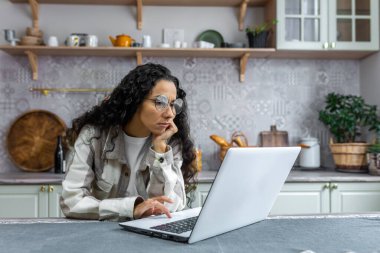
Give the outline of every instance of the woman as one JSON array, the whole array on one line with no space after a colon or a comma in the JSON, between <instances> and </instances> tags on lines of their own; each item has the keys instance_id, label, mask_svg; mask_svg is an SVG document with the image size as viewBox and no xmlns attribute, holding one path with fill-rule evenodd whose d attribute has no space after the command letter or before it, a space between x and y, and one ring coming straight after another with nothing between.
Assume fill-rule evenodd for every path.
<instances>
[{"instance_id":1,"label":"woman","mask_svg":"<svg viewBox=\"0 0 380 253\"><path fill-rule=\"evenodd\" d=\"M184 208L186 203L185 184L188 190L196 170L192 168L191 163L195 158L193 151L193 144L189 137L190 133L187 114L186 93L180 88L178 79L165 67L157 64L148 63L137 67L126 75L118 86L114 89L109 98L74 120L71 128L67 134L69 142L73 146L67 158L67 166L68 170L62 184L63 190L60 202L61 208L66 217L85 219L115 220L136 219L151 215L164 214L171 218L170 213Z\"/></svg>"}]
</instances>

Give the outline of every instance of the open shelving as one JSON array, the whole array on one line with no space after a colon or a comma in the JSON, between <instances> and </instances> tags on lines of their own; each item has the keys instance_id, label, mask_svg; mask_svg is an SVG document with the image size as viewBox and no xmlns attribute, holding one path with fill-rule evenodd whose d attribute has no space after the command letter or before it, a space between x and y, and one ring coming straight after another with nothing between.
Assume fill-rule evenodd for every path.
<instances>
[{"instance_id":1,"label":"open shelving","mask_svg":"<svg viewBox=\"0 0 380 253\"><path fill-rule=\"evenodd\" d=\"M142 57L190 57L215 58L217 57L236 58L240 59L240 80L242 83L245 79L245 75L246 65L249 57L260 58L267 58L276 51L272 48L259 48L255 49L251 48L215 48L211 49L197 48L146 48L124 47L67 47L27 46L0 46L0 50L1 50L11 55L27 55L30 63L33 75L33 80L38 80L38 56L99 56L122 57L136 57L137 64L142 64Z\"/></svg>"}]
</instances>

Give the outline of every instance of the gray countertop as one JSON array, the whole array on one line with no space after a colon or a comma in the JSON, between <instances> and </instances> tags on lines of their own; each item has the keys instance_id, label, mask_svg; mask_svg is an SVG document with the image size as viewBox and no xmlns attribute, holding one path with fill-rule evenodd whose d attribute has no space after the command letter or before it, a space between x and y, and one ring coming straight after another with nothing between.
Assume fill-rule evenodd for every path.
<instances>
[{"instance_id":1,"label":"gray countertop","mask_svg":"<svg viewBox=\"0 0 380 253\"><path fill-rule=\"evenodd\" d=\"M296 182L380 182L380 176L373 176L368 174L360 173L348 173L340 172L329 169L306 170L302 170L298 167L294 167L291 171L286 181L287 183ZM209 183L213 181L216 175L217 171L202 171L198 177L198 182L203 183Z\"/></svg>"},{"instance_id":2,"label":"gray countertop","mask_svg":"<svg viewBox=\"0 0 380 253\"><path fill-rule=\"evenodd\" d=\"M327 169L309 170L301 170L298 168L294 168L290 173L286 181L287 183L294 182L380 182L380 176L373 176L368 174L352 173L345 173ZM11 173L0 173L0 185L23 184L60 184L65 176L62 174L55 174L50 172L42 173L15 172ZM197 178L198 182L203 183L211 183L215 178L217 171L202 171Z\"/></svg>"},{"instance_id":3,"label":"gray countertop","mask_svg":"<svg viewBox=\"0 0 380 253\"><path fill-rule=\"evenodd\" d=\"M125 231L115 222L77 221L65 219L46 220L29 220L29 222L2 222L0 218L0 247L8 253L33 252L45 253L90 252L94 253L113 252L153 252L158 253L185 252L209 252L213 253L232 252L247 252L264 253L273 252L290 253L313 252L317 253L362 252L380 252L380 247L378 236L380 221L379 216L370 215L338 216L330 216L288 217L275 217L214 237L192 244L178 243Z\"/></svg>"}]
</instances>

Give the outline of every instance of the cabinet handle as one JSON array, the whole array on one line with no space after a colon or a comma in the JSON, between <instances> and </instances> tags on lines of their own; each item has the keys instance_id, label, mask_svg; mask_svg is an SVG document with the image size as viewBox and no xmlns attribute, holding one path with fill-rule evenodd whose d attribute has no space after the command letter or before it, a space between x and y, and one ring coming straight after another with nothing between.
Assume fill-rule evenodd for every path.
<instances>
[{"instance_id":1,"label":"cabinet handle","mask_svg":"<svg viewBox=\"0 0 380 253\"><path fill-rule=\"evenodd\" d=\"M323 187L323 189L329 189L330 187L330 183L326 183Z\"/></svg>"},{"instance_id":2,"label":"cabinet handle","mask_svg":"<svg viewBox=\"0 0 380 253\"><path fill-rule=\"evenodd\" d=\"M334 49L336 47L336 43L335 42L331 42L330 44L330 48Z\"/></svg>"},{"instance_id":3,"label":"cabinet handle","mask_svg":"<svg viewBox=\"0 0 380 253\"><path fill-rule=\"evenodd\" d=\"M54 187L53 186L49 186L48 189L49 192L53 192L54 191Z\"/></svg>"},{"instance_id":4,"label":"cabinet handle","mask_svg":"<svg viewBox=\"0 0 380 253\"><path fill-rule=\"evenodd\" d=\"M338 188L338 184L335 183L331 185L331 189L337 189Z\"/></svg>"},{"instance_id":5,"label":"cabinet handle","mask_svg":"<svg viewBox=\"0 0 380 253\"><path fill-rule=\"evenodd\" d=\"M323 49L328 49L329 45L329 44L330 43L326 42L324 43L323 44Z\"/></svg>"},{"instance_id":6,"label":"cabinet handle","mask_svg":"<svg viewBox=\"0 0 380 253\"><path fill-rule=\"evenodd\" d=\"M43 192L47 191L46 190L46 185L45 187L44 185L40 187L40 191Z\"/></svg>"}]
</instances>

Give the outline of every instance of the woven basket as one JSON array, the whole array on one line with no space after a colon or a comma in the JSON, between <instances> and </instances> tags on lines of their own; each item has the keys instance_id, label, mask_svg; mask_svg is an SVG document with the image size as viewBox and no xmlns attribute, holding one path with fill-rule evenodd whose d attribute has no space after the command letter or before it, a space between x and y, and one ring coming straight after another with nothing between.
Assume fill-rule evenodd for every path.
<instances>
[{"instance_id":1,"label":"woven basket","mask_svg":"<svg viewBox=\"0 0 380 253\"><path fill-rule=\"evenodd\" d=\"M366 152L369 144L365 143L333 143L330 140L330 148L333 155L334 160L336 167L337 171L348 172L368 172L368 163L367 156Z\"/></svg>"}]
</instances>

